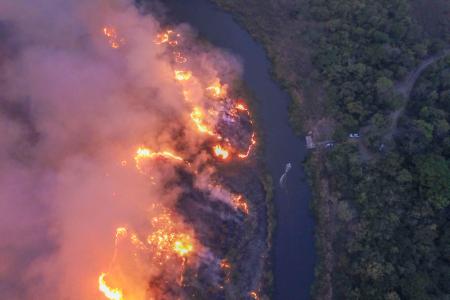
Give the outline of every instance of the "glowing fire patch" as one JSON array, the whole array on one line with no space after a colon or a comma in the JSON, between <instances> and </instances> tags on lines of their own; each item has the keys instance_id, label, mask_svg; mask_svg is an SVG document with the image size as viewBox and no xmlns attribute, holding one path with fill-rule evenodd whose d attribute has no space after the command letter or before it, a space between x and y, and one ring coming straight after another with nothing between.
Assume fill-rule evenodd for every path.
<instances>
[{"instance_id":1,"label":"glowing fire patch","mask_svg":"<svg viewBox=\"0 0 450 300\"><path fill-rule=\"evenodd\" d=\"M237 195L232 197L232 201L233 205L235 208L240 210L247 215L249 214L249 210L248 205L243 196L241 195Z\"/></svg>"},{"instance_id":2,"label":"glowing fire patch","mask_svg":"<svg viewBox=\"0 0 450 300\"><path fill-rule=\"evenodd\" d=\"M181 256L185 256L191 252L192 252L193 248L193 246L188 240L187 242L183 240L177 240L176 242L175 240L174 248L173 248L176 253Z\"/></svg>"},{"instance_id":3,"label":"glowing fire patch","mask_svg":"<svg viewBox=\"0 0 450 300\"><path fill-rule=\"evenodd\" d=\"M189 71L176 70L174 71L175 75L175 79L179 81L185 81L189 80L192 76L192 73Z\"/></svg>"},{"instance_id":4,"label":"glowing fire patch","mask_svg":"<svg viewBox=\"0 0 450 300\"><path fill-rule=\"evenodd\" d=\"M163 44L167 43L172 46L174 46L178 45L177 37L178 39L181 35L177 33L172 30L167 30L167 31L157 35L154 41L155 44Z\"/></svg>"},{"instance_id":5,"label":"glowing fire patch","mask_svg":"<svg viewBox=\"0 0 450 300\"><path fill-rule=\"evenodd\" d=\"M106 36L111 47L112 48L117 49L124 43L124 39L123 38L119 38L117 31L114 27L110 26L107 26L103 27L103 34Z\"/></svg>"},{"instance_id":6,"label":"glowing fire patch","mask_svg":"<svg viewBox=\"0 0 450 300\"><path fill-rule=\"evenodd\" d=\"M231 266L227 259L223 259L220 261L220 265L221 269L231 269Z\"/></svg>"},{"instance_id":7,"label":"glowing fire patch","mask_svg":"<svg viewBox=\"0 0 450 300\"><path fill-rule=\"evenodd\" d=\"M135 156L134 157L136 168L142 173L144 173L143 169L143 165L144 161L149 160L157 159L170 160L178 162L184 162L183 158L169 151L155 152L147 148L141 147L139 147L136 152Z\"/></svg>"},{"instance_id":8,"label":"glowing fire patch","mask_svg":"<svg viewBox=\"0 0 450 300\"><path fill-rule=\"evenodd\" d=\"M260 299L256 291L252 291L250 292L249 293L250 297L255 300L259 300Z\"/></svg>"},{"instance_id":9,"label":"glowing fire patch","mask_svg":"<svg viewBox=\"0 0 450 300\"><path fill-rule=\"evenodd\" d=\"M222 85L219 80L216 80L212 85L207 87L206 89L210 94L212 97L217 98L225 98L227 95L227 85Z\"/></svg>"},{"instance_id":10,"label":"glowing fire patch","mask_svg":"<svg viewBox=\"0 0 450 300\"><path fill-rule=\"evenodd\" d=\"M256 143L255 133L253 133L251 139L250 144L246 152L244 153L240 153L239 152L238 157L242 159L246 159L249 155L251 153L252 149Z\"/></svg>"},{"instance_id":11,"label":"glowing fire patch","mask_svg":"<svg viewBox=\"0 0 450 300\"><path fill-rule=\"evenodd\" d=\"M246 106L242 103L237 103L235 106L235 107L237 110L246 111L248 110Z\"/></svg>"},{"instance_id":12,"label":"glowing fire patch","mask_svg":"<svg viewBox=\"0 0 450 300\"><path fill-rule=\"evenodd\" d=\"M223 159L221 160L226 160L229 156L229 151L224 148L220 145L215 145L213 148L214 155L217 157Z\"/></svg>"},{"instance_id":13,"label":"glowing fire patch","mask_svg":"<svg viewBox=\"0 0 450 300\"><path fill-rule=\"evenodd\" d=\"M200 108L195 106L190 116L192 120L195 124L198 130L202 133L206 133L213 136L214 135L215 135L213 131L212 130L208 128L208 126L204 124L204 114Z\"/></svg>"},{"instance_id":14,"label":"glowing fire patch","mask_svg":"<svg viewBox=\"0 0 450 300\"><path fill-rule=\"evenodd\" d=\"M171 254L173 253L181 257L185 257L194 251L193 238L187 233L180 231L179 227L172 219L170 212L166 212L157 217L155 217L150 221L155 230L154 232L147 236L147 243L153 248L154 258L161 260L167 260L171 258Z\"/></svg>"},{"instance_id":15,"label":"glowing fire patch","mask_svg":"<svg viewBox=\"0 0 450 300\"><path fill-rule=\"evenodd\" d=\"M135 160L138 164L142 159L147 159L162 158L174 160L179 161L184 161L182 157L176 155L169 151L156 152L152 152L150 149L146 148L141 148L141 147L136 151Z\"/></svg>"},{"instance_id":16,"label":"glowing fire patch","mask_svg":"<svg viewBox=\"0 0 450 300\"><path fill-rule=\"evenodd\" d=\"M116 240L124 237L127 235L127 229L124 227L118 227L116 230Z\"/></svg>"},{"instance_id":17,"label":"glowing fire patch","mask_svg":"<svg viewBox=\"0 0 450 300\"><path fill-rule=\"evenodd\" d=\"M103 293L106 298L112 300L121 300L123 299L123 295L121 290L117 288L112 288L107 285L105 281L105 279L106 273L101 273L101 274L98 279L99 291Z\"/></svg>"}]
</instances>

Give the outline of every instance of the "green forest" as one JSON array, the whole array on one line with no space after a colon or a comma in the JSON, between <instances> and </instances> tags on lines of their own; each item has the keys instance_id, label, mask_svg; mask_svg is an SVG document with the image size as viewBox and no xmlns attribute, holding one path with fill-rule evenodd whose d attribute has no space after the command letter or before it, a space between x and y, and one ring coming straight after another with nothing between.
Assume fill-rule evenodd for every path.
<instances>
[{"instance_id":1,"label":"green forest","mask_svg":"<svg viewBox=\"0 0 450 300\"><path fill-rule=\"evenodd\" d=\"M274 75L288 90L293 97L292 114L293 125L305 132L314 129L314 124L323 118L332 119L330 123L334 148L314 150L307 163L315 193L313 205L317 221L317 248L319 256L313 295L317 299L450 299L450 59L448 53L450 37L450 2L443 0L430 1L416 0L351 0L259 1L216 0L218 4L232 12L254 37L263 43L274 65ZM352 140L348 137L351 132L358 132L362 138ZM323 245L328 241L332 245L332 255ZM324 185L330 189L329 194L322 191ZM333 257L333 262L326 261L325 256ZM322 213L327 206L331 214ZM414 73L423 64L423 71ZM326 283L327 274L332 283Z\"/></svg>"},{"instance_id":2,"label":"green forest","mask_svg":"<svg viewBox=\"0 0 450 300\"><path fill-rule=\"evenodd\" d=\"M440 61L428 69L414 85L411 95L403 95L394 87L421 61L445 48L446 32L437 39L429 38L412 17L408 1L331 1L311 0L311 16L323 26L313 60L321 75L332 107L331 113L338 122L335 133L340 141L349 130L361 131L365 143L373 153L369 159L362 159L357 144L342 142L326 155L325 174L337 196L337 229L333 247L336 254L333 285L335 299L444 299L450 295L450 240L448 207L450 200L449 114L450 58ZM390 124L391 113L405 105L397 127Z\"/></svg>"}]
</instances>

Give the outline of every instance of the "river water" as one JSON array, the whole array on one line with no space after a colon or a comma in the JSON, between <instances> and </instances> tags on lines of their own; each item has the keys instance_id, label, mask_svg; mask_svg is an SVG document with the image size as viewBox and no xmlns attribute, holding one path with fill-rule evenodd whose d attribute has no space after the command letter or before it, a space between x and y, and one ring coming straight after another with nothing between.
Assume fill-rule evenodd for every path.
<instances>
[{"instance_id":1,"label":"river water","mask_svg":"<svg viewBox=\"0 0 450 300\"><path fill-rule=\"evenodd\" d=\"M311 196L310 192L301 163L305 156L306 150L304 139L296 136L288 123L288 110L289 96L272 79L270 75L270 63L262 47L245 31L234 21L230 14L224 12L207 0L165 0L164 3L169 10L168 15L175 21L188 23L198 31L201 37L205 38L218 47L226 49L242 59L244 70L243 78L258 102L257 111L264 136L265 161L268 169L274 181L274 200L276 205L277 223L274 245L274 265L275 287L274 299L285 300L301 300L310 298L310 290L314 275L315 253L313 231L313 220L309 207ZM284 172L287 163L291 163L292 167L287 175L285 187L281 188L278 182L280 177Z\"/></svg>"}]
</instances>

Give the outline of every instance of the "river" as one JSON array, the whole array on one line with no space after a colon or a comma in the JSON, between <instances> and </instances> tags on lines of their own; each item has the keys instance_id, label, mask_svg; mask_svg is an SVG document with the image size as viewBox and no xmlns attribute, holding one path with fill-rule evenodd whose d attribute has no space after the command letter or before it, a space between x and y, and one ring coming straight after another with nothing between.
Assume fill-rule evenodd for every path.
<instances>
[{"instance_id":1,"label":"river","mask_svg":"<svg viewBox=\"0 0 450 300\"><path fill-rule=\"evenodd\" d=\"M252 37L235 22L230 14L224 12L207 0L165 0L164 3L169 9L168 15L175 21L188 23L198 31L201 37L205 38L218 47L226 49L242 59L244 70L243 78L258 102L258 109L257 113L262 124L258 124L264 133L265 162L274 182L274 200L276 205L277 221L274 245L274 266L275 288L274 299L285 300L301 300L310 298L310 290L314 276L315 254L313 230L314 223L309 207L311 196L303 168L301 164L306 154L304 139L296 136L288 123L288 104L290 100L288 94L279 87L270 76L270 63L262 47L252 39ZM292 167L288 174L285 188L281 188L277 182L283 173L288 162L292 163Z\"/></svg>"}]
</instances>

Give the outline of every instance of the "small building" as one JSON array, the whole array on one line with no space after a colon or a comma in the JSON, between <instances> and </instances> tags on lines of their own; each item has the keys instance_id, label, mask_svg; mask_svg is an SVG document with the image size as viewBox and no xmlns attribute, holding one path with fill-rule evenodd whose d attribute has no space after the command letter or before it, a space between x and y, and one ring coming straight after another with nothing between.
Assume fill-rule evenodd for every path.
<instances>
[{"instance_id":1,"label":"small building","mask_svg":"<svg viewBox=\"0 0 450 300\"><path fill-rule=\"evenodd\" d=\"M314 149L315 147L315 145L312 138L312 135L308 135L305 137L306 143L307 150L308 149Z\"/></svg>"}]
</instances>

